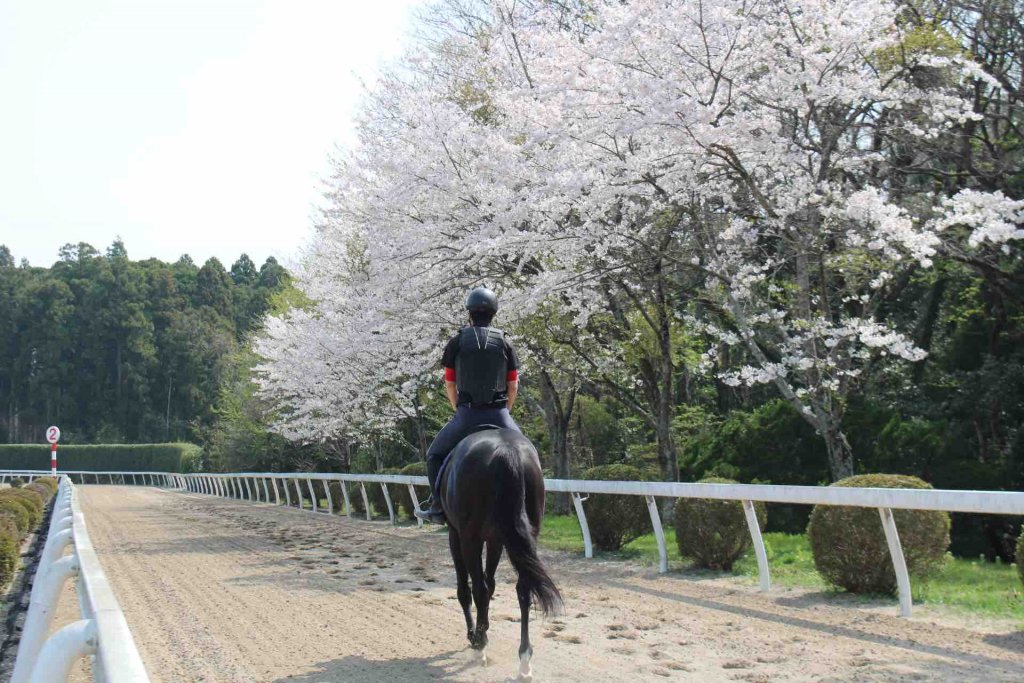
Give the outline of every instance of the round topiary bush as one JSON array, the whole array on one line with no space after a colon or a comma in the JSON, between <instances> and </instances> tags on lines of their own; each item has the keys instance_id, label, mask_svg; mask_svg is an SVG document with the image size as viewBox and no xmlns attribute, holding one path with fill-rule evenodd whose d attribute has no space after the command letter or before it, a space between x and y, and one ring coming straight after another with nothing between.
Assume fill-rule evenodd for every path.
<instances>
[{"instance_id":1,"label":"round topiary bush","mask_svg":"<svg viewBox=\"0 0 1024 683\"><path fill-rule=\"evenodd\" d=\"M1020 533L1017 540L1016 549L1015 560L1018 572L1022 583L1024 583L1024 525L1022 525Z\"/></svg>"},{"instance_id":2,"label":"round topiary bush","mask_svg":"<svg viewBox=\"0 0 1024 683\"><path fill-rule=\"evenodd\" d=\"M746 553L752 544L742 502L727 500L681 498L676 501L674 509L674 523L678 548L681 556L692 558L699 567L723 570L730 570L735 562ZM764 504L756 501L755 510L760 529L764 530L767 520L767 512ZM698 483L734 484L739 482L726 478L708 477Z\"/></svg>"},{"instance_id":3,"label":"round topiary bush","mask_svg":"<svg viewBox=\"0 0 1024 683\"><path fill-rule=\"evenodd\" d=\"M348 486L352 515L357 515L361 516L365 515L366 507L361 492L359 483L350 483ZM367 484L366 487L368 498L371 492L372 484Z\"/></svg>"},{"instance_id":4,"label":"round topiary bush","mask_svg":"<svg viewBox=\"0 0 1024 683\"><path fill-rule=\"evenodd\" d=\"M807 531L816 567L819 573L832 585L856 593L896 593L896 579L878 510L873 508L826 506L814 506ZM918 578L926 577L942 566L949 543L950 517L947 512L894 509L893 513L909 574ZM844 487L931 489L929 483L915 477L901 475L867 474L850 477L831 485Z\"/></svg>"},{"instance_id":5,"label":"round topiary bush","mask_svg":"<svg viewBox=\"0 0 1024 683\"><path fill-rule=\"evenodd\" d=\"M0 514L0 589L5 588L10 582L17 568L20 551L21 534L13 518L7 514Z\"/></svg>"},{"instance_id":6,"label":"round topiary bush","mask_svg":"<svg viewBox=\"0 0 1024 683\"><path fill-rule=\"evenodd\" d=\"M380 483L367 483L366 488L373 514L377 516L388 516L388 507L384 495L382 487ZM387 485L388 493L393 506L397 505L399 491L399 487L395 485ZM385 468L377 474L389 475L401 473L398 468Z\"/></svg>"},{"instance_id":7,"label":"round topiary bush","mask_svg":"<svg viewBox=\"0 0 1024 683\"><path fill-rule=\"evenodd\" d=\"M41 521L43 510L43 504L39 494L32 491L21 489L7 489L0 492L0 498L15 501L25 509L29 516L29 530L34 529L37 524Z\"/></svg>"},{"instance_id":8,"label":"round topiary bush","mask_svg":"<svg viewBox=\"0 0 1024 683\"><path fill-rule=\"evenodd\" d=\"M341 486L343 485L338 481L329 481L328 486L331 498L332 511L338 513L343 513L345 509L345 504L344 497Z\"/></svg>"},{"instance_id":9,"label":"round topiary bush","mask_svg":"<svg viewBox=\"0 0 1024 683\"><path fill-rule=\"evenodd\" d=\"M402 485L397 488L398 504L404 517L410 520L415 520L413 512L414 506L413 501L407 486ZM408 476L427 476L426 462L418 461L402 467L399 473ZM428 490L422 487L418 487L417 496L421 498L421 503L429 495Z\"/></svg>"},{"instance_id":10,"label":"round topiary bush","mask_svg":"<svg viewBox=\"0 0 1024 683\"><path fill-rule=\"evenodd\" d=\"M6 516L14 523L19 539L24 537L30 529L30 516L24 505L16 500L0 498L0 516Z\"/></svg>"},{"instance_id":11,"label":"round topiary bush","mask_svg":"<svg viewBox=\"0 0 1024 683\"><path fill-rule=\"evenodd\" d=\"M10 482L11 488L20 488L25 485L25 480L19 477L14 477Z\"/></svg>"},{"instance_id":12,"label":"round topiary bush","mask_svg":"<svg viewBox=\"0 0 1024 683\"><path fill-rule=\"evenodd\" d=\"M594 546L601 550L616 551L633 540L651 531L651 523L645 499L640 496L634 496L603 494L590 494L589 498L584 504L584 508ZM641 470L633 466L620 464L594 467L583 472L583 479L590 480L623 481L639 481L645 479Z\"/></svg>"}]
</instances>

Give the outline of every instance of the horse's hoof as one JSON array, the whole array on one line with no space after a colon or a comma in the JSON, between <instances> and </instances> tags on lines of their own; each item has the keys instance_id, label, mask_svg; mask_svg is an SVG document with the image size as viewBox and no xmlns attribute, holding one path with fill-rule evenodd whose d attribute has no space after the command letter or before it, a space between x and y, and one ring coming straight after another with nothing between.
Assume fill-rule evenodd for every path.
<instances>
[{"instance_id":1,"label":"horse's hoof","mask_svg":"<svg viewBox=\"0 0 1024 683\"><path fill-rule=\"evenodd\" d=\"M531 654L525 653L520 655L520 664L518 676L518 680L527 683L531 682L533 680L531 664Z\"/></svg>"},{"instance_id":2,"label":"horse's hoof","mask_svg":"<svg viewBox=\"0 0 1024 683\"><path fill-rule=\"evenodd\" d=\"M484 649L480 649L476 650L476 657L478 664L482 666L486 666L488 661L487 655Z\"/></svg>"}]
</instances>

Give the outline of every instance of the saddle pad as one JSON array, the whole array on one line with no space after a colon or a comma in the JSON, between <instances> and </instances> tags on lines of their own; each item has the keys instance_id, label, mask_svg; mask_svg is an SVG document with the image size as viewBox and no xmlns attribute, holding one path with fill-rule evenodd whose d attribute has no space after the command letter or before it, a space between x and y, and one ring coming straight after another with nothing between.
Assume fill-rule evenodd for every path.
<instances>
[{"instance_id":1,"label":"saddle pad","mask_svg":"<svg viewBox=\"0 0 1024 683\"><path fill-rule=\"evenodd\" d=\"M458 446L446 455L438 472L437 478L434 483L434 491L440 491L442 482L447 470L454 452ZM482 424L474 426L467 430L466 434L462 438L464 439L474 433L484 431L502 429L499 426L490 424Z\"/></svg>"}]
</instances>

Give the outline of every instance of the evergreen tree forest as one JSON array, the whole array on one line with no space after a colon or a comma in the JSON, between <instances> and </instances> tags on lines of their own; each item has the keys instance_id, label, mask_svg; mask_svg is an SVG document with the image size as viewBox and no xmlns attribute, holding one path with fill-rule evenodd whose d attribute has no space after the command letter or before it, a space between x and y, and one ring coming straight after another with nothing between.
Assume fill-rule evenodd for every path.
<instances>
[{"instance_id":1,"label":"evergreen tree forest","mask_svg":"<svg viewBox=\"0 0 1024 683\"><path fill-rule=\"evenodd\" d=\"M133 261L120 239L103 252L84 242L61 247L58 261L48 268L18 263L7 246L0 246L0 443L41 443L46 425L57 424L63 431L62 442L74 444L189 441L202 443L217 418L217 398L227 377L233 373L246 340L290 279L286 269L271 257L259 267L244 253L228 269L215 257L198 266L187 254L171 264L155 259Z\"/></svg>"}]
</instances>

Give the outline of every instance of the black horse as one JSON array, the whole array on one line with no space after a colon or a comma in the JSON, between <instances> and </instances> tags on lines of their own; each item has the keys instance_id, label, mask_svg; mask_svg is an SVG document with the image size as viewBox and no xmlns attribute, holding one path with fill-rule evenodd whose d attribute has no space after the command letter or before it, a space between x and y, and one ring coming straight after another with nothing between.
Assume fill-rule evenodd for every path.
<instances>
[{"instance_id":1,"label":"black horse","mask_svg":"<svg viewBox=\"0 0 1024 683\"><path fill-rule=\"evenodd\" d=\"M561 595L537 555L536 542L544 512L545 490L538 454L532 443L518 431L507 429L487 429L467 436L457 446L440 476L438 491L449 526L449 544L457 575L459 600L465 615L468 639L483 661L487 639L489 602L495 589L495 572L504 548L518 575L516 590L521 611L520 680L530 680L532 651L528 630L531 599L535 599L545 615L561 607ZM470 610L474 600L477 608L476 626ZM485 544L487 552L485 569L481 553Z\"/></svg>"}]
</instances>

